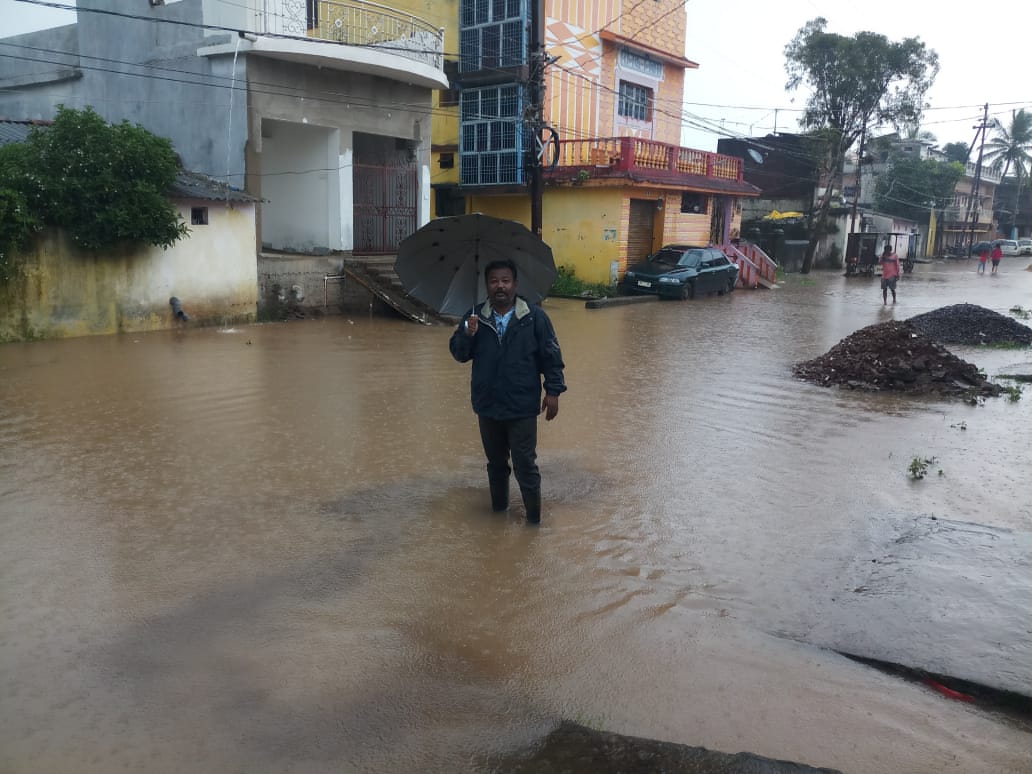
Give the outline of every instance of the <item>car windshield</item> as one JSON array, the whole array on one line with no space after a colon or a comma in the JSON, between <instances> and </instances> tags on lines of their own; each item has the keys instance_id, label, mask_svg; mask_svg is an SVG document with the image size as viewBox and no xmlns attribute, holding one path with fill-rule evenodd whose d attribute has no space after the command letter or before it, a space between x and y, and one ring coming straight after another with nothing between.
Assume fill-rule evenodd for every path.
<instances>
[{"instance_id":1,"label":"car windshield","mask_svg":"<svg viewBox=\"0 0 1032 774\"><path fill-rule=\"evenodd\" d=\"M676 248L663 248L652 257L651 262L663 264L673 267L698 268L701 262L703 251L698 249L693 249L686 251Z\"/></svg>"},{"instance_id":2,"label":"car windshield","mask_svg":"<svg viewBox=\"0 0 1032 774\"><path fill-rule=\"evenodd\" d=\"M682 255L678 262L678 266L690 268L698 268L701 264L704 254L703 250L690 250Z\"/></svg>"}]
</instances>

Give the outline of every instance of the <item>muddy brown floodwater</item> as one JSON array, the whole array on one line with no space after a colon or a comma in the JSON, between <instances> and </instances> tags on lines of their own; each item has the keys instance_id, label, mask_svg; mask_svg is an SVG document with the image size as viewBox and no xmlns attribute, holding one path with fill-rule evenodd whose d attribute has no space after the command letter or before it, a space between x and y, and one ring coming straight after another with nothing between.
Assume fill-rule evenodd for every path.
<instances>
[{"instance_id":1,"label":"muddy brown floodwater","mask_svg":"<svg viewBox=\"0 0 1032 774\"><path fill-rule=\"evenodd\" d=\"M791 278L783 288L680 303L651 303L593 311L574 301L547 301L566 356L568 385L557 420L540 428L546 512L541 530L489 512L482 456L468 396L468 367L450 360L447 328L360 317L0 346L0 768L5 772L208 772L473 771L487 758L535 742L563 719L606 730L859 772L1032 772L1032 735L1026 725L844 658L836 649L1032 694L1032 513L1029 478L1032 399L989 398L984 405L825 389L794 380L791 364L815 357L859 327L966 301L1004 312L1015 304L1032 307L1032 277L1015 258L996 276L976 276L971 263L921 265L901 282L898 305L883 309L876 281L825 273ZM951 347L988 372L1030 359L1028 351ZM921 482L906 476L914 456L936 460Z\"/></svg>"}]
</instances>

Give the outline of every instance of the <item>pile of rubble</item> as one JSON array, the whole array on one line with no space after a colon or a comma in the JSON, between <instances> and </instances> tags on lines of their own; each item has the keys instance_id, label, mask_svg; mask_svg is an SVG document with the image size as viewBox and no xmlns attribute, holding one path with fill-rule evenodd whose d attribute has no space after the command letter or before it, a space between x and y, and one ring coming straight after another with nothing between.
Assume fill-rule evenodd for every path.
<instances>
[{"instance_id":1,"label":"pile of rubble","mask_svg":"<svg viewBox=\"0 0 1032 774\"><path fill-rule=\"evenodd\" d=\"M976 366L960 359L908 322L891 321L860 329L842 340L823 355L812 360L796 364L793 370L795 376L823 386L840 385L855 389L897 391L920 394L930 394L971 398L981 395L999 395L1002 387L988 381Z\"/></svg>"},{"instance_id":2,"label":"pile of rubble","mask_svg":"<svg viewBox=\"0 0 1032 774\"><path fill-rule=\"evenodd\" d=\"M955 304L913 317L908 320L913 326L926 335L944 344L978 345L983 344L1025 345L1032 344L1032 329L1011 318L986 308L971 304Z\"/></svg>"}]
</instances>

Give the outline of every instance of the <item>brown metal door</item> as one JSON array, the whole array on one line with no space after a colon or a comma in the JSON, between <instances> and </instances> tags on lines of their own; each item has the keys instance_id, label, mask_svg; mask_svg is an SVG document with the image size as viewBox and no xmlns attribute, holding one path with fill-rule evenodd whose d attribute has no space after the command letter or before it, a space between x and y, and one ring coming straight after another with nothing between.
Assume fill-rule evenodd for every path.
<instances>
[{"instance_id":1,"label":"brown metal door","mask_svg":"<svg viewBox=\"0 0 1032 774\"><path fill-rule=\"evenodd\" d=\"M418 181L416 168L412 165L402 166L391 166L354 164L354 254L394 254L402 240L416 230Z\"/></svg>"},{"instance_id":2,"label":"brown metal door","mask_svg":"<svg viewBox=\"0 0 1032 774\"><path fill-rule=\"evenodd\" d=\"M644 260L653 250L655 204L654 200L645 200L631 199L630 204L627 245L624 264L621 268L625 270L629 267Z\"/></svg>"},{"instance_id":3,"label":"brown metal door","mask_svg":"<svg viewBox=\"0 0 1032 774\"><path fill-rule=\"evenodd\" d=\"M711 224L709 240L711 244L720 245L724 244L725 240L724 236L726 228L726 222L729 202L726 197L713 196L712 201Z\"/></svg>"}]
</instances>

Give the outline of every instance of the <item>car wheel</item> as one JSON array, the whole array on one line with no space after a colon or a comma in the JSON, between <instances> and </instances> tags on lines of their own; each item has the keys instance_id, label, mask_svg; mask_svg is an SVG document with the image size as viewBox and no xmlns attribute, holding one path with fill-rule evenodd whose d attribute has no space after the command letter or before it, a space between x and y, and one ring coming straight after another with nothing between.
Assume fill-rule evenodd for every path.
<instances>
[{"instance_id":1,"label":"car wheel","mask_svg":"<svg viewBox=\"0 0 1032 774\"><path fill-rule=\"evenodd\" d=\"M690 282L686 282L682 288L681 297L683 300L692 299L695 297L695 289L694 282L688 281Z\"/></svg>"},{"instance_id":2,"label":"car wheel","mask_svg":"<svg viewBox=\"0 0 1032 774\"><path fill-rule=\"evenodd\" d=\"M728 294L732 293L735 289L737 281L737 277L732 277L728 279L727 292Z\"/></svg>"}]
</instances>

